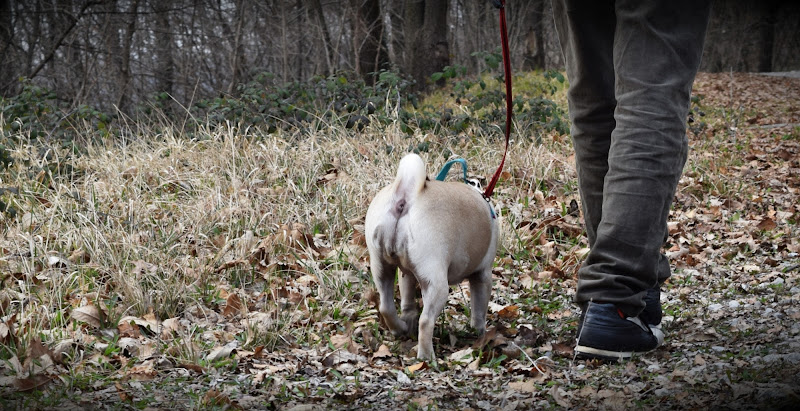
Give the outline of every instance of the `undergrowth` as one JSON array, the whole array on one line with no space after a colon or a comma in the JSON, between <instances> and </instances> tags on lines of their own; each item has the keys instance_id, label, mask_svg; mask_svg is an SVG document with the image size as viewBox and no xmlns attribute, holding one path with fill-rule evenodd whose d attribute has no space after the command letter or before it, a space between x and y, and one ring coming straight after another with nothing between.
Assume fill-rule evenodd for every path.
<instances>
[{"instance_id":1,"label":"undergrowth","mask_svg":"<svg viewBox=\"0 0 800 411\"><path fill-rule=\"evenodd\" d=\"M353 322L373 321L375 312L363 295L372 287L363 242L363 217L372 195L389 181L400 158L410 150L424 155L430 171L456 156L468 159L471 175L488 176L501 157L500 122L505 105L498 80L485 73L480 76L452 75L446 88L423 99L406 92L407 82L394 73L384 72L374 88L346 74L314 79L308 83L277 84L268 74L240 87L238 95L198 102L181 113L171 112L163 95L135 118L64 106L55 95L28 81L19 96L1 100L2 160L0 192L0 229L3 233L0 284L0 322L8 332L0 333L0 358L8 364L16 389L28 392L58 374L71 387L78 390L124 376L140 375L154 352L171 363L223 371L237 368L227 357L217 358L209 352L231 343L239 349L271 352L292 347L330 345L330 333L346 332ZM546 98L559 98L563 81L538 72L519 76L518 109L515 148L508 161L520 165L519 173L503 175L506 196L517 183L532 203L534 191L557 192L570 177L543 148L563 147L563 112ZM534 236L502 244L506 253L533 245ZM56 362L37 365L37 347L43 344ZM371 322L370 334L382 339L377 323ZM531 211L513 210L522 219Z\"/></svg>"}]
</instances>

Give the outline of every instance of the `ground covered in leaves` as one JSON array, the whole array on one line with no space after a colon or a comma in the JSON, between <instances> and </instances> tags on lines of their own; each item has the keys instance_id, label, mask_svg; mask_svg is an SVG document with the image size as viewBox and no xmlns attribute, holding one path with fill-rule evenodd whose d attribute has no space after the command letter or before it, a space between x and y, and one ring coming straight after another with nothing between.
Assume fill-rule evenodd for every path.
<instances>
[{"instance_id":1,"label":"ground covered in leaves","mask_svg":"<svg viewBox=\"0 0 800 411\"><path fill-rule=\"evenodd\" d=\"M414 341L392 337L378 319L363 238L363 217L372 196L392 179L398 159L409 149L422 150L432 176L450 155L466 157L472 174L488 176L501 156L497 136L416 134L410 136L393 128L353 130L334 124L312 137L230 128L207 130L192 141L167 128L102 146L93 145L80 157L22 147L11 153L21 160L2 173L2 214L0 314L0 398L6 408L134 408L387 409L649 408L778 409L800 404L800 210L800 79L744 74L700 74L695 84L689 128L691 154L670 216L668 250L675 272L661 293L667 342L654 352L617 364L574 360L573 351L578 310L572 303L576 269L586 252L568 136L548 132L515 141L495 199L502 221L502 243L497 256L487 335L477 339L468 328L468 287L454 287L435 331L436 362L420 362L414 358Z\"/></svg>"}]
</instances>

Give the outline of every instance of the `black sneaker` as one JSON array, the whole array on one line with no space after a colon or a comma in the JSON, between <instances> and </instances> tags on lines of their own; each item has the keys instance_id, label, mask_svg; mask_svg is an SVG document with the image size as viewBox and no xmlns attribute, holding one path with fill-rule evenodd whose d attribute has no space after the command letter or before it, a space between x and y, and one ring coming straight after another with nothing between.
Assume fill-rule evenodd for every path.
<instances>
[{"instance_id":1,"label":"black sneaker","mask_svg":"<svg viewBox=\"0 0 800 411\"><path fill-rule=\"evenodd\" d=\"M606 360L628 359L634 354L653 350L663 343L664 336L659 327L655 326L651 327L646 324L638 317L626 317L615 305L589 302L581 329L579 332L575 352L578 357L585 358L596 358Z\"/></svg>"},{"instance_id":2,"label":"black sneaker","mask_svg":"<svg viewBox=\"0 0 800 411\"><path fill-rule=\"evenodd\" d=\"M644 298L645 307L639 317L645 324L652 328L661 328L662 310L660 300L660 287L655 287L657 288L648 289ZM582 311L578 322L577 333L580 334L584 320L586 310L586 306L582 306Z\"/></svg>"},{"instance_id":3,"label":"black sneaker","mask_svg":"<svg viewBox=\"0 0 800 411\"><path fill-rule=\"evenodd\" d=\"M645 298L644 296L645 307L643 311L639 316L642 321L649 326L654 327L659 327L662 319L662 310L660 300L660 287L655 287L657 288L648 289Z\"/></svg>"}]
</instances>

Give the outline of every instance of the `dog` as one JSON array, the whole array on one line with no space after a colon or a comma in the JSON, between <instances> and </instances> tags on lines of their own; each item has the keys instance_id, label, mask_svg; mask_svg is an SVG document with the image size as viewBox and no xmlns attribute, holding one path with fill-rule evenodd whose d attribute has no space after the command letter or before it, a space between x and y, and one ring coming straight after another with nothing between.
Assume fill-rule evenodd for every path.
<instances>
[{"instance_id":1,"label":"dog","mask_svg":"<svg viewBox=\"0 0 800 411\"><path fill-rule=\"evenodd\" d=\"M368 209L365 220L365 233L373 279L380 297L379 312L392 333L397 336L407 335L418 324L418 342L417 357L426 360L435 360L432 339L435 321L447 303L450 286L468 278L471 297L471 325L481 336L486 330L486 316L491 290L491 272L498 242L498 222L492 206L475 187L464 183L435 181L428 180L423 160L417 154L408 154L400 161L395 180L375 196ZM401 317L397 314L394 298L395 276L399 267L400 273ZM423 308L420 316L415 298L417 283L421 288Z\"/></svg>"}]
</instances>

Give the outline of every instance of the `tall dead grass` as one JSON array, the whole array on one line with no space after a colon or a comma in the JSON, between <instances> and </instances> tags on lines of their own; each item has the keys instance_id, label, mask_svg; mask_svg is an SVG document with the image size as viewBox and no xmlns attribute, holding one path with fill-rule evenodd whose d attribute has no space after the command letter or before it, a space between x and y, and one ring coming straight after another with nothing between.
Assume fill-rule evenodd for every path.
<instances>
[{"instance_id":1,"label":"tall dead grass","mask_svg":"<svg viewBox=\"0 0 800 411\"><path fill-rule=\"evenodd\" d=\"M318 277L315 299L344 307L370 286L365 250L357 237L372 195L392 180L399 158L422 143L429 143L422 155L432 176L447 159L442 153L466 158L472 175L491 176L502 155L502 141L480 132L453 136L425 134L406 135L393 127L353 131L337 125L314 133L263 133L257 129L227 127L199 130L191 139L172 128L125 130L126 139L89 144L81 156L53 150L46 161L32 144L20 145L13 154L17 158L41 158L38 168L48 171L46 162L71 164L70 173L46 171L30 175L36 164L19 161L2 174L2 185L16 189L8 198L18 210L17 217L3 216L0 265L5 273L0 307L3 321L12 321L18 330L26 330L18 342L2 341L12 351L23 349L30 336L49 335L54 342L76 331L69 314L79 307L97 306L98 328L114 327L119 317L149 314L161 319L181 316L204 299L213 303L221 288L230 293L275 294L282 276L311 272ZM520 136L512 145L505 174L494 199L502 215L514 224L503 224L502 254L511 254L518 243L509 240L513 225L524 219L521 203L534 207L534 192L546 186L556 190L575 178L571 163L565 160L567 144L561 136L548 135L541 146L531 142L536 139ZM285 310L274 297L246 307L271 313L271 321L278 325ZM302 246L274 240L287 232L287 227L299 227Z\"/></svg>"}]
</instances>

